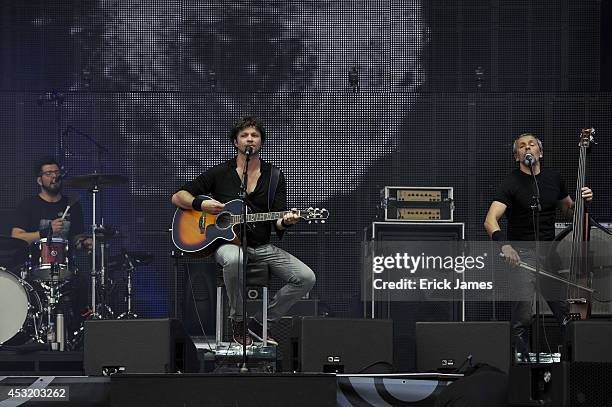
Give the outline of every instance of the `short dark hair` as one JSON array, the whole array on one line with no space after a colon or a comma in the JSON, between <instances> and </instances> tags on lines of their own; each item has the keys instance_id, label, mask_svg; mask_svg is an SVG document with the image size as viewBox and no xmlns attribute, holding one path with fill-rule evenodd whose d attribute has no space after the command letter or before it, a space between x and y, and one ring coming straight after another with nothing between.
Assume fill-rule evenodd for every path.
<instances>
[{"instance_id":1,"label":"short dark hair","mask_svg":"<svg viewBox=\"0 0 612 407\"><path fill-rule=\"evenodd\" d=\"M262 122L256 118L249 116L243 116L235 123L230 133L229 137L232 142L236 140L239 133L243 130L249 127L254 127L258 130L261 135L262 143L265 142L266 136L265 129Z\"/></svg>"},{"instance_id":2,"label":"short dark hair","mask_svg":"<svg viewBox=\"0 0 612 407\"><path fill-rule=\"evenodd\" d=\"M61 166L59 162L52 156L46 156L41 158L37 161L37 162L34 168L34 172L36 177L41 176L42 167L46 165L57 165L59 169Z\"/></svg>"}]
</instances>

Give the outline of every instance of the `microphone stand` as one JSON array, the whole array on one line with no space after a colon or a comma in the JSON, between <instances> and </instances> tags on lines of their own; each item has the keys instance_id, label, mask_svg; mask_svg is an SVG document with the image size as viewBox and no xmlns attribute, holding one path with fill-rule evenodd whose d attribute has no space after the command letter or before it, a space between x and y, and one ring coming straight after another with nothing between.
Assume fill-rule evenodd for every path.
<instances>
[{"instance_id":1,"label":"microphone stand","mask_svg":"<svg viewBox=\"0 0 612 407\"><path fill-rule=\"evenodd\" d=\"M242 254L242 269L239 274L242 278L242 294L242 313L243 317L242 348L242 366L239 372L244 373L248 372L247 361L246 341L247 333L247 316L246 297L247 263L248 259L247 246L247 229L248 225L247 220L247 207L246 200L248 181L248 166L252 152L248 148L245 152L245 162L239 196L242 202L240 227Z\"/></svg>"},{"instance_id":2,"label":"microphone stand","mask_svg":"<svg viewBox=\"0 0 612 407\"><path fill-rule=\"evenodd\" d=\"M533 170L533 160L529 160L528 163L531 174L533 178L535 196L534 194L534 201L531 207L532 211L532 218L534 223L535 245L535 256L536 278L536 328L534 334L534 344L535 342L534 350L536 354L536 363L540 364L540 321L541 317L540 302L541 289L540 284L540 258L539 254L540 250L539 235L539 223L540 213L542 209L541 205L539 185L538 186L536 175Z\"/></svg>"}]
</instances>

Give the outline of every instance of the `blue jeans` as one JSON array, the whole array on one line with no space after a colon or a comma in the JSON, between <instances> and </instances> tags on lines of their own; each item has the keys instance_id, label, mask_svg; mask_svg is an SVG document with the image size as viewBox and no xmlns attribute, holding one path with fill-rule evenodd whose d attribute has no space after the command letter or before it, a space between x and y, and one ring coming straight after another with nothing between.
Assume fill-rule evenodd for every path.
<instances>
[{"instance_id":1,"label":"blue jeans","mask_svg":"<svg viewBox=\"0 0 612 407\"><path fill-rule=\"evenodd\" d=\"M277 292L268 305L268 321L273 322L278 321L296 302L311 290L315 283L316 279L314 272L305 264L294 256L283 250L271 244L267 244L254 248L248 246L247 251L248 256L247 271L257 267L269 267L270 273L282 279L286 284ZM225 244L216 249L215 256L216 262L223 268L223 275L230 306L230 319L239 322L243 320L242 309L242 288L240 275L242 260L242 252L241 247L233 244ZM261 321L261 311L255 317Z\"/></svg>"}]
</instances>

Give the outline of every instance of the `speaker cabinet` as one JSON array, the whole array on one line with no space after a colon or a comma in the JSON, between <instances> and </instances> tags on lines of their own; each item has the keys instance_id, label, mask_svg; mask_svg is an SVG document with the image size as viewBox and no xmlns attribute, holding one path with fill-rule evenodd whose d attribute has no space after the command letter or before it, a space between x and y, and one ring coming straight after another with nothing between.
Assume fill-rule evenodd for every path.
<instances>
[{"instance_id":1,"label":"speaker cabinet","mask_svg":"<svg viewBox=\"0 0 612 407\"><path fill-rule=\"evenodd\" d=\"M183 261L184 281L182 320L186 331L189 335L196 336L200 336L204 334L214 336L216 325L215 313L216 309L216 285L217 267L214 262L189 259Z\"/></svg>"},{"instance_id":2,"label":"speaker cabinet","mask_svg":"<svg viewBox=\"0 0 612 407\"><path fill-rule=\"evenodd\" d=\"M562 362L549 364L526 364L513 366L510 371L508 393L508 399L509 405L516 406L582 407L612 406L612 363L572 362Z\"/></svg>"},{"instance_id":3,"label":"speaker cabinet","mask_svg":"<svg viewBox=\"0 0 612 407\"><path fill-rule=\"evenodd\" d=\"M191 338L187 336L180 321L173 319L135 319L133 320L94 320L85 322L84 355L84 370L86 375L110 375L116 373L154 373L199 372L196 350Z\"/></svg>"},{"instance_id":4,"label":"speaker cabinet","mask_svg":"<svg viewBox=\"0 0 612 407\"><path fill-rule=\"evenodd\" d=\"M574 321L569 324L565 346L564 359L571 362L584 362L607 363L612 363L612 349L610 346L610 341L612 337L612 321L606 320L586 320L584 321Z\"/></svg>"},{"instance_id":5,"label":"speaker cabinet","mask_svg":"<svg viewBox=\"0 0 612 407\"><path fill-rule=\"evenodd\" d=\"M468 366L470 359L472 365L479 363L486 363L508 373L511 363L511 331L509 322L416 322L416 334L417 370L421 372L442 371L453 371L463 366Z\"/></svg>"},{"instance_id":6,"label":"speaker cabinet","mask_svg":"<svg viewBox=\"0 0 612 407\"><path fill-rule=\"evenodd\" d=\"M393 369L393 323L389 320L325 318L310 317L296 318L292 320L291 343L291 355L293 371L302 372L347 373L390 373Z\"/></svg>"}]
</instances>

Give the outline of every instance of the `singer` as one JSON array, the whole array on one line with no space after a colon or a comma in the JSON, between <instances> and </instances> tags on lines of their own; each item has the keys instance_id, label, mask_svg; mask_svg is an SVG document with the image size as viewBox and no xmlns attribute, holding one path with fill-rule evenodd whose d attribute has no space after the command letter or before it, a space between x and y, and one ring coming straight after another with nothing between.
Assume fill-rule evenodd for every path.
<instances>
[{"instance_id":1,"label":"singer","mask_svg":"<svg viewBox=\"0 0 612 407\"><path fill-rule=\"evenodd\" d=\"M533 243L536 239L533 218L532 206L536 204L533 171L540 192L539 225L539 241L552 241L555 236L555 225L556 209L560 210L562 216L572 218L574 203L567 190L566 184L557 170L542 167L543 145L539 138L529 132L518 136L513 143L513 156L519 167L506 176L496 192L485 219L484 226L490 238L501 245L500 249L507 263L513 267L512 273L518 273L510 280L520 286L511 286L517 300L511 302L511 321L513 330L515 350L523 355L529 351L528 329L531 323L532 311L532 298L535 291L535 276L515 267L523 260L533 265L536 261L533 250ZM547 300L554 315L561 325L563 333L564 321L568 311L567 302L558 300ZM584 187L581 192L583 200L592 201L593 194L590 188ZM507 221L507 231L505 238L498 222L505 214Z\"/></svg>"},{"instance_id":2,"label":"singer","mask_svg":"<svg viewBox=\"0 0 612 407\"><path fill-rule=\"evenodd\" d=\"M243 117L236 122L229 136L237 153L236 157L211 168L183 186L172 197L172 203L181 208L202 211L212 214L218 214L224 209L224 203L238 198L245 166L248 162L247 175L246 201L250 213L258 213L276 211L286 211L286 185L283 173L276 167L262 160L259 155L266 138L266 134L263 124L255 118ZM256 223L250 223L247 233L248 270L257 267L268 267L272 274L281 278L286 284L276 293L268 307L268 322L273 323L279 320L291 307L298 300L308 293L315 283L315 275L309 267L294 256L270 243L270 236L273 228L280 239L287 228L292 226L300 220L295 213L288 212L281 220ZM261 314L256 315L248 327L247 337L243 337L242 288L239 283L239 277L242 251L239 245L225 243L216 248L214 255L216 261L223 270L223 277L229 299L234 341L240 344L252 345L252 336L259 340L263 340L263 335L267 335L267 341L273 345L277 343L267 332L263 332ZM208 195L215 199L203 200L197 195Z\"/></svg>"}]
</instances>

